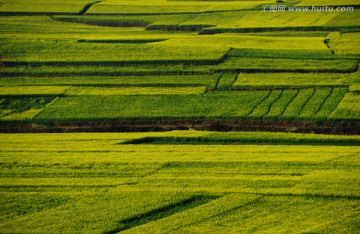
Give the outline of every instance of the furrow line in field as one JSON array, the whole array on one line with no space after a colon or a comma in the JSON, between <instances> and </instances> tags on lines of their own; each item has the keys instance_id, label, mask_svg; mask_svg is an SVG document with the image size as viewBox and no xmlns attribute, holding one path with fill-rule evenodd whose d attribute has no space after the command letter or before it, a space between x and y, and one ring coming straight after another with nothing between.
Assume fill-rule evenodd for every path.
<instances>
[{"instance_id":1,"label":"furrow line in field","mask_svg":"<svg viewBox=\"0 0 360 234\"><path fill-rule=\"evenodd\" d=\"M270 113L271 109L271 108L282 96L284 92L283 88L281 91L281 92L277 98L275 99L274 100L268 107L267 112L263 115L261 116L262 118Z\"/></svg>"},{"instance_id":2,"label":"furrow line in field","mask_svg":"<svg viewBox=\"0 0 360 234\"><path fill-rule=\"evenodd\" d=\"M304 103L301 107L298 113L297 112L297 116L300 115L300 114L304 108L311 99L315 94L316 91L314 87L313 90L313 92L312 93Z\"/></svg>"},{"instance_id":3,"label":"furrow line in field","mask_svg":"<svg viewBox=\"0 0 360 234\"><path fill-rule=\"evenodd\" d=\"M253 113L257 107L264 103L270 96L272 92L272 90L269 90L267 96L261 101L256 105L255 105L251 111L250 110L249 114L246 115L246 117L250 116L252 113L253 115Z\"/></svg>"},{"instance_id":4,"label":"furrow line in field","mask_svg":"<svg viewBox=\"0 0 360 234\"><path fill-rule=\"evenodd\" d=\"M287 108L290 104L290 103L294 101L294 100L298 95L300 91L299 89L295 89L298 91L296 93L289 101L285 106L281 113L280 112L279 116L282 116L286 110Z\"/></svg>"},{"instance_id":5,"label":"furrow line in field","mask_svg":"<svg viewBox=\"0 0 360 234\"><path fill-rule=\"evenodd\" d=\"M315 117L316 115L321 109L324 104L329 98L333 92L334 90L332 87L331 90L328 95L324 98L322 102L319 106L317 110L314 112L313 116Z\"/></svg>"}]
</instances>

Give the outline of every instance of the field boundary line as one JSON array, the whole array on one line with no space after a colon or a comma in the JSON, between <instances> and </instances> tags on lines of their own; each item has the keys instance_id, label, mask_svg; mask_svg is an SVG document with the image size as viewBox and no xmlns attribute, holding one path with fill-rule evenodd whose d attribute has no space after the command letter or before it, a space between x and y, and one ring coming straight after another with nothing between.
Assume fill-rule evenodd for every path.
<instances>
[{"instance_id":1,"label":"field boundary line","mask_svg":"<svg viewBox=\"0 0 360 234\"><path fill-rule=\"evenodd\" d=\"M300 115L300 114L303 110L306 105L311 99L315 94L316 90L315 91L315 87L310 88L313 90L312 93L303 104L300 109L298 113L296 113L296 116L293 118L291 119L297 118L295 117Z\"/></svg>"},{"instance_id":2,"label":"field boundary line","mask_svg":"<svg viewBox=\"0 0 360 234\"><path fill-rule=\"evenodd\" d=\"M34 119L41 114L47 107L51 105L59 99L61 98L59 97L55 97L52 101L46 104L44 108L43 108L34 116L33 116L32 120L36 120Z\"/></svg>"},{"instance_id":3,"label":"field boundary line","mask_svg":"<svg viewBox=\"0 0 360 234\"><path fill-rule=\"evenodd\" d=\"M214 88L216 91L218 89L218 85L220 81L224 74L225 73L220 73L220 74L217 80L216 81Z\"/></svg>"},{"instance_id":4,"label":"field boundary line","mask_svg":"<svg viewBox=\"0 0 360 234\"><path fill-rule=\"evenodd\" d=\"M105 231L104 234L112 234L131 229L152 222L163 219L164 218L169 217L180 212L183 212L190 209L203 205L212 201L219 198L219 196L207 195L195 195L191 197L172 204L171 204L154 209L144 213L141 213L132 217L122 220L121 220L116 224L120 225L118 227L108 231Z\"/></svg>"},{"instance_id":5,"label":"field boundary line","mask_svg":"<svg viewBox=\"0 0 360 234\"><path fill-rule=\"evenodd\" d=\"M89 3L85 5L81 11L80 10L78 14L81 15L85 15L88 10L94 5L103 2L101 1L97 1L95 2Z\"/></svg>"},{"instance_id":6,"label":"field boundary line","mask_svg":"<svg viewBox=\"0 0 360 234\"><path fill-rule=\"evenodd\" d=\"M256 108L266 101L270 96L272 92L272 90L270 89L266 97L264 97L262 101L261 101L256 105L254 107L245 117L251 116L250 115L254 112Z\"/></svg>"},{"instance_id":7,"label":"field boundary line","mask_svg":"<svg viewBox=\"0 0 360 234\"><path fill-rule=\"evenodd\" d=\"M267 112L263 115L261 117L262 119L270 113L271 109L272 106L283 96L284 90L285 89L281 89L281 92L278 97L274 99L274 100L268 107L268 108Z\"/></svg>"},{"instance_id":8,"label":"field boundary line","mask_svg":"<svg viewBox=\"0 0 360 234\"><path fill-rule=\"evenodd\" d=\"M297 91L296 93L289 101L285 106L285 107L280 114L279 117L281 117L284 113L288 107L294 100L299 94L300 90L301 89L293 89Z\"/></svg>"},{"instance_id":9,"label":"field boundary line","mask_svg":"<svg viewBox=\"0 0 360 234\"><path fill-rule=\"evenodd\" d=\"M329 93L324 99L315 112L314 111L313 117L317 116L316 115L321 109L324 104L329 98L333 92L334 89L332 87L331 90Z\"/></svg>"},{"instance_id":10,"label":"field boundary line","mask_svg":"<svg viewBox=\"0 0 360 234\"><path fill-rule=\"evenodd\" d=\"M256 195L260 197L254 198L254 199L244 203L239 206L231 207L233 208L226 209L218 213L211 215L208 217L198 220L188 223L184 225L178 226L177 228L170 230L173 231L178 230L181 228L187 227L192 225L197 224L210 219L215 218L215 217L224 215L242 208L252 204L254 204L266 196L260 195ZM226 197L226 195L224 196L217 199L220 199Z\"/></svg>"}]
</instances>

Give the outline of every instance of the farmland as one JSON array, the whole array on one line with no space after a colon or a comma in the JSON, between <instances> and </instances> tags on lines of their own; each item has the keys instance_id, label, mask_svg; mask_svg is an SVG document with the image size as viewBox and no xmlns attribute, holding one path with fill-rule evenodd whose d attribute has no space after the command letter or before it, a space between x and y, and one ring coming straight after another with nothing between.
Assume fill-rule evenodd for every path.
<instances>
[{"instance_id":1,"label":"farmland","mask_svg":"<svg viewBox=\"0 0 360 234\"><path fill-rule=\"evenodd\" d=\"M299 231L318 232L357 232L359 212L358 206L359 192L358 175L359 171L358 148L360 138L356 136L335 136L248 132L244 133L189 132L179 131L165 133L73 134L1 135L1 168L0 181L1 203L0 232L22 232L27 229L36 232L106 232L113 233L123 230L133 233L146 232L221 232L225 231L240 232L273 232L295 232Z\"/></svg>"},{"instance_id":2,"label":"farmland","mask_svg":"<svg viewBox=\"0 0 360 234\"><path fill-rule=\"evenodd\" d=\"M286 0L282 3L266 0L223 0L219 1L197 0L74 0L0 0L0 233L325 233L358 233L360 213L359 161L360 129L360 2L355 0ZM326 5L339 10L329 11L311 10L312 6L321 7Z\"/></svg>"},{"instance_id":3,"label":"farmland","mask_svg":"<svg viewBox=\"0 0 360 234\"><path fill-rule=\"evenodd\" d=\"M282 12L267 14L261 12L261 4L271 4L267 1L260 2L238 1L226 2L190 1L103 1L90 6L80 1L69 5L59 0L50 8L41 2L34 2L26 15L19 5L13 4L13 10L7 1L1 5L1 55L0 84L2 88L0 94L3 103L24 102L30 98L54 98L46 105L33 109L30 104L25 108L13 108L14 105L4 104L0 120L8 125L10 119L15 124L24 121L22 116L26 116L26 121L48 126L53 122L121 121L128 119L147 121L152 120L249 120L337 122L345 121L358 122L356 103L349 105L349 100L357 97L359 53L357 43L359 36L358 9L351 12L309 12L306 17L301 17L301 12ZM87 8L81 13L76 4ZM302 4L288 1L287 6ZM93 112L93 108L100 110L98 114ZM260 16L264 18L263 23L258 20ZM131 103L126 107L120 103Z\"/></svg>"}]
</instances>

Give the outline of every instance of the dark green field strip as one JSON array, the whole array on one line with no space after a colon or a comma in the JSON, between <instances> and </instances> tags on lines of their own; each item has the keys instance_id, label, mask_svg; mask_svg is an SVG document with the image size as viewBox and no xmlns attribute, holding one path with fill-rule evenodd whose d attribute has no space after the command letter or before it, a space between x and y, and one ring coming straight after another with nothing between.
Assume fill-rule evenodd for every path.
<instances>
[{"instance_id":1,"label":"dark green field strip","mask_svg":"<svg viewBox=\"0 0 360 234\"><path fill-rule=\"evenodd\" d=\"M270 109L273 104L281 97L283 91L281 90L276 90L272 91L268 91L269 93L267 97L260 103L256 106L248 116L253 119L260 119L268 113L270 112Z\"/></svg>"},{"instance_id":2,"label":"dark green field strip","mask_svg":"<svg viewBox=\"0 0 360 234\"><path fill-rule=\"evenodd\" d=\"M153 19L150 17L126 17L92 16L54 16L53 19L59 21L65 22L80 23L86 24L93 25L108 27L145 27L150 24Z\"/></svg>"},{"instance_id":3,"label":"dark green field strip","mask_svg":"<svg viewBox=\"0 0 360 234\"><path fill-rule=\"evenodd\" d=\"M312 97L306 104L303 108L300 113L297 117L299 118L308 117L316 115L324 103L332 93L332 89L330 88L327 88L323 89L317 89ZM338 100L340 100L344 97L340 96L339 95Z\"/></svg>"},{"instance_id":4,"label":"dark green field strip","mask_svg":"<svg viewBox=\"0 0 360 234\"><path fill-rule=\"evenodd\" d=\"M360 115L360 108L358 100L360 94L353 92L350 93L347 93L333 113L330 115L330 119L333 120L348 120L352 121L357 119Z\"/></svg>"},{"instance_id":5,"label":"dark green field strip","mask_svg":"<svg viewBox=\"0 0 360 234\"><path fill-rule=\"evenodd\" d=\"M112 43L129 44L144 44L158 42L165 41L168 39L132 39L134 40L126 39L105 39L101 40L101 39L96 40L80 39L82 40L78 40L78 42L83 43Z\"/></svg>"},{"instance_id":6,"label":"dark green field strip","mask_svg":"<svg viewBox=\"0 0 360 234\"><path fill-rule=\"evenodd\" d=\"M294 98L292 102L289 103L282 115L282 117L289 119L294 118L294 117L299 115L302 110L307 103L313 96L315 93L315 89L303 89L299 91L298 95Z\"/></svg>"},{"instance_id":7,"label":"dark green field strip","mask_svg":"<svg viewBox=\"0 0 360 234\"><path fill-rule=\"evenodd\" d=\"M31 121L33 117L37 115L43 108L50 103L55 100L56 96L49 96L39 97L35 95L32 97L0 97L0 119L3 121L11 120L22 121Z\"/></svg>"},{"instance_id":8,"label":"dark green field strip","mask_svg":"<svg viewBox=\"0 0 360 234\"><path fill-rule=\"evenodd\" d=\"M70 121L103 120L118 120L125 119L129 120L156 119L191 119L193 118L202 119L206 118L215 119L228 116L239 118L250 111L263 97L267 95L267 91L250 92L252 91L243 91L245 92L223 93L218 93L202 95L160 95L129 96L97 97L90 96L85 98L77 97L61 98L43 111L35 121L45 122ZM95 107L99 110L96 115L93 111ZM75 113L74 108L77 110Z\"/></svg>"},{"instance_id":9,"label":"dark green field strip","mask_svg":"<svg viewBox=\"0 0 360 234\"><path fill-rule=\"evenodd\" d=\"M317 119L325 118L331 115L331 114L338 106L343 99L347 92L347 89L335 88L331 91L333 92L327 98L314 116Z\"/></svg>"},{"instance_id":10,"label":"dark green field strip","mask_svg":"<svg viewBox=\"0 0 360 234\"><path fill-rule=\"evenodd\" d=\"M41 39L41 40L23 38L19 39L4 38L0 40L4 44L0 49L3 58L1 63L5 66L17 66L30 65L34 66L49 65L104 65L108 65L155 64L180 64L184 63L193 64L216 64L223 60L230 47L209 47L205 52L203 46L198 46L188 45L185 50L183 46L174 44L164 45L159 43L143 44L96 43L80 43L74 40Z\"/></svg>"},{"instance_id":11,"label":"dark green field strip","mask_svg":"<svg viewBox=\"0 0 360 234\"><path fill-rule=\"evenodd\" d=\"M339 113L336 108L343 108L340 103L348 89L342 88L288 89L280 90L256 90L225 92L213 92L205 94L205 87L93 87L41 86L37 87L27 86L10 86L8 92L12 92L11 96L2 96L1 120L6 121L14 120L23 121L33 121L44 124L53 124L57 122L119 121L181 120L185 121L204 120L296 120L326 121L330 115ZM70 97L62 97L55 99L58 93L51 93L53 89L58 90L57 88L67 88L61 95ZM44 92L50 92L48 96L43 93L38 93L40 87L44 87ZM352 105L348 111L357 110ZM93 108L97 108L100 112L94 113Z\"/></svg>"},{"instance_id":12,"label":"dark green field strip","mask_svg":"<svg viewBox=\"0 0 360 234\"><path fill-rule=\"evenodd\" d=\"M119 144L157 144L161 145L163 144L167 145L186 144L215 144L228 145L240 144L238 145L246 144L267 145L265 144L284 145L345 145L353 145L355 146L360 145L360 141L357 137L346 139L344 139L333 137L316 138L296 136L285 138L280 138L269 136L269 138L257 137L258 136L248 137L250 136L245 137L237 136L238 137L230 136L216 137L216 134L208 137L146 137L127 141Z\"/></svg>"},{"instance_id":13,"label":"dark green field strip","mask_svg":"<svg viewBox=\"0 0 360 234\"><path fill-rule=\"evenodd\" d=\"M0 78L0 85L9 86L80 86L95 86L102 87L127 86L150 87L161 87L194 86L209 86L214 87L217 77L216 75L192 75L194 76L186 75L175 75L173 76L102 76L66 77L4 77Z\"/></svg>"},{"instance_id":14,"label":"dark green field strip","mask_svg":"<svg viewBox=\"0 0 360 234\"><path fill-rule=\"evenodd\" d=\"M229 90L232 86L235 81L236 81L238 74L236 73L226 73L222 75L218 83L216 88L219 90Z\"/></svg>"},{"instance_id":15,"label":"dark green field strip","mask_svg":"<svg viewBox=\"0 0 360 234\"><path fill-rule=\"evenodd\" d=\"M263 119L271 120L274 119L278 119L279 116L283 115L288 105L295 99L299 92L298 90L283 90L279 98L273 103L269 107L269 111L265 116L264 114Z\"/></svg>"}]
</instances>

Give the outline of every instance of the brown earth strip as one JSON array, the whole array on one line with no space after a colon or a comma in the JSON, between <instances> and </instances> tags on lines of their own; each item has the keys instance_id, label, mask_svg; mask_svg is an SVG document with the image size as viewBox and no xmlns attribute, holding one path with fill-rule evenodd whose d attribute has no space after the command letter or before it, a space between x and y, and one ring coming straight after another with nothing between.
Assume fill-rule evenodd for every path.
<instances>
[{"instance_id":1,"label":"brown earth strip","mask_svg":"<svg viewBox=\"0 0 360 234\"><path fill-rule=\"evenodd\" d=\"M309 121L305 122L287 121L244 120L235 121L219 120L193 120L153 121L97 121L90 122L59 122L49 126L34 123L8 122L2 122L0 125L0 133L50 133L81 132L148 132L152 131L156 132L161 131L184 130L213 131L259 131L282 132L305 133L328 134L351 135L360 135L360 122L348 122L350 121L334 122L325 121L323 122L313 122Z\"/></svg>"}]
</instances>

